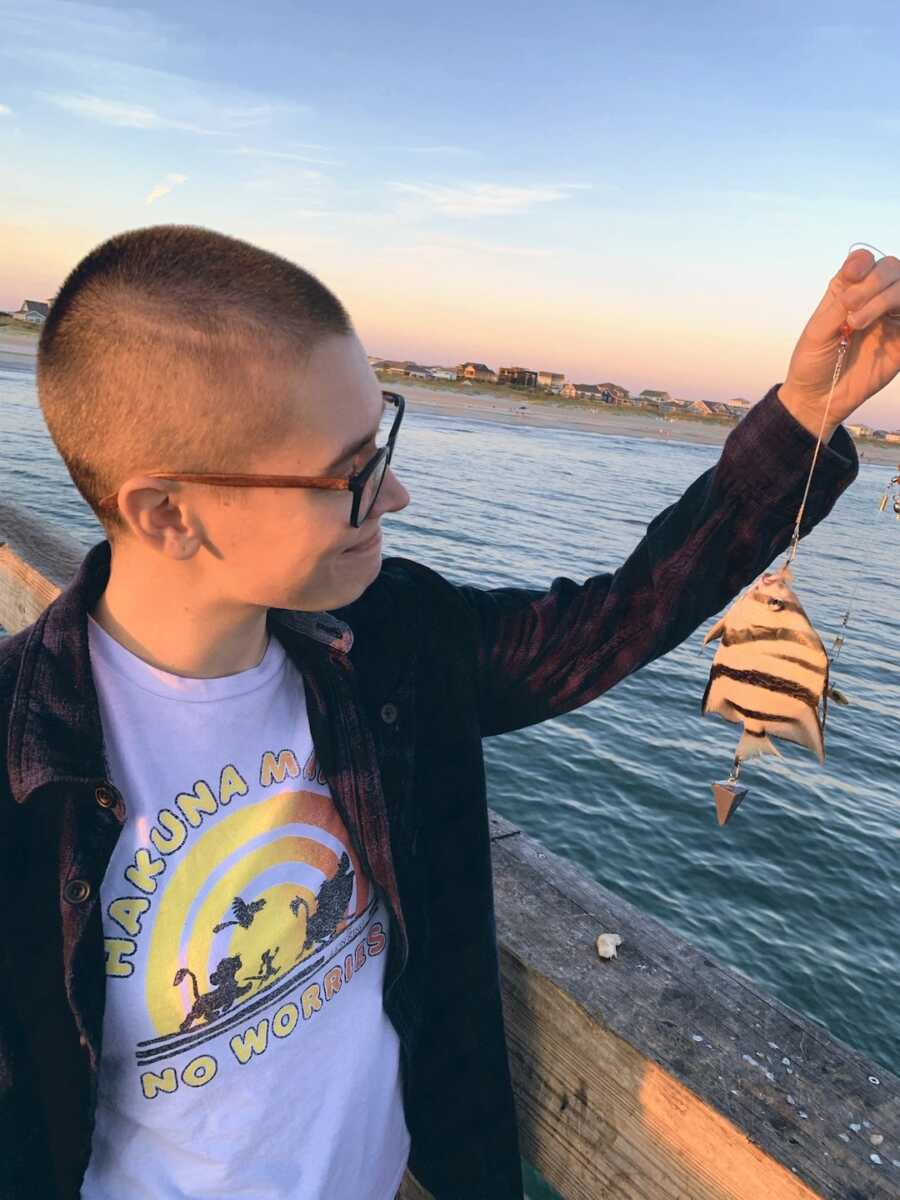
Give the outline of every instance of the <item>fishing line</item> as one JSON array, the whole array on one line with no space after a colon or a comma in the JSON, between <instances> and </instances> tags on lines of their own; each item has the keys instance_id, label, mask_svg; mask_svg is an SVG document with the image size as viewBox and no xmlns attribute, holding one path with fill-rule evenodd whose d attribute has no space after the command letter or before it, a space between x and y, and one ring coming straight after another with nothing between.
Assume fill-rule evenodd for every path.
<instances>
[{"instance_id":1,"label":"fishing line","mask_svg":"<svg viewBox=\"0 0 900 1200\"><path fill-rule=\"evenodd\" d=\"M800 534L800 528L806 505L816 464L819 454L835 389L840 376L849 347L852 330L846 320L840 327L841 338L830 390L820 428L806 485L793 532L790 548L786 561L788 567L796 557ZM842 631L848 628L850 615L858 592L860 582L858 577L856 584L833 641L828 657L831 667L837 661L845 639ZM883 259L884 253L868 243L857 242L850 245L848 255L858 248L867 248ZM880 502L880 512L885 510L891 489L896 483L896 478L890 482ZM900 320L900 313L891 312L884 314L887 319Z\"/></svg>"},{"instance_id":2,"label":"fishing line","mask_svg":"<svg viewBox=\"0 0 900 1200\"><path fill-rule=\"evenodd\" d=\"M747 788L739 782L743 760L741 750L748 737L763 738L767 744L744 754L778 753L765 736L767 732L815 748L808 738L766 729L766 722L778 723L777 717L738 704L726 694L713 701L712 710L739 724L741 720L735 713L743 715L744 734L738 746L728 778L712 785L720 825L725 824L747 794ZM854 330L847 315L839 328L839 342L830 388L818 432L810 466L794 526L784 567L773 576L763 575L762 580L771 584L791 579L790 566L797 556L802 524L832 405L834 394L847 358ZM820 760L824 758L823 733L829 695L840 703L847 703L846 698L829 685L829 672L841 651L860 580L857 575L856 585L842 618L830 652L826 655L814 629L809 626L825 662L824 684L818 701L823 705L821 718L817 715ZM744 686L773 690L775 694L792 694L792 683L798 700L808 704L812 691L794 681L746 667L729 667L719 664L719 676L739 681ZM721 635L722 643L714 661L703 703L703 712L709 711L707 706L716 675L716 663L727 644L729 615L743 602L741 597L729 610L721 621L709 631L703 643ZM891 490L900 486L900 474L890 482L880 505L881 512L886 508ZM867 248L883 259L884 253L867 243L857 242L849 246L848 257L856 248ZM767 601L778 612L785 607L785 602L776 596ZM882 314L885 320L900 321L900 310ZM794 607L809 624L801 604L795 598ZM746 720L751 717L762 726L751 730ZM900 494L894 500L894 510L900 518ZM777 655L792 662L798 661L786 655ZM794 595L786 583L789 598ZM800 661L799 666L811 665Z\"/></svg>"}]
</instances>

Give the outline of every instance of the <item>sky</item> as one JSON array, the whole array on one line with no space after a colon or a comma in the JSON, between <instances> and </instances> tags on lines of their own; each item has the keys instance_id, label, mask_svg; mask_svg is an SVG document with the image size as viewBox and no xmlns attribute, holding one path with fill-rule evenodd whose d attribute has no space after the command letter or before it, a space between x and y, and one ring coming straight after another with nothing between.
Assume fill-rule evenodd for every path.
<instances>
[{"instance_id":1,"label":"sky","mask_svg":"<svg viewBox=\"0 0 900 1200\"><path fill-rule=\"evenodd\" d=\"M0 309L52 296L84 253L117 231L155 224L188 223L220 230L284 255L319 276L344 301L369 354L449 365L465 360L564 372L574 382L616 381L634 392L653 387L687 399L758 398L785 376L793 345L854 241L900 255L900 94L895 83L900 7L872 0L850 21L846 5L814 0L730 4L548 0L437 5L407 2L164 2L135 7L42 0L0 1ZM864 405L859 420L900 430L900 381Z\"/></svg>"}]
</instances>

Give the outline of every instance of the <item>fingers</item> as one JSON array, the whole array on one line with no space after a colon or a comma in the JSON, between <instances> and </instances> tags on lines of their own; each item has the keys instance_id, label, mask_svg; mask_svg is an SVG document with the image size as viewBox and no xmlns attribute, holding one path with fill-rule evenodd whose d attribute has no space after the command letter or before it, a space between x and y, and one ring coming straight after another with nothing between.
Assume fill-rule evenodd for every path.
<instances>
[{"instance_id":1,"label":"fingers","mask_svg":"<svg viewBox=\"0 0 900 1200\"><path fill-rule=\"evenodd\" d=\"M871 251L862 248L849 254L835 280L845 286L863 280L872 268L875 262L875 258Z\"/></svg>"},{"instance_id":2,"label":"fingers","mask_svg":"<svg viewBox=\"0 0 900 1200\"><path fill-rule=\"evenodd\" d=\"M873 299L850 312L847 319L849 325L858 330L866 328L875 320L889 313L893 315L900 313L900 270L898 270L898 278L894 283L883 290Z\"/></svg>"},{"instance_id":3,"label":"fingers","mask_svg":"<svg viewBox=\"0 0 900 1200\"><path fill-rule=\"evenodd\" d=\"M862 252L857 251L849 257L836 280L840 280L835 290L835 297L849 314L848 321L854 328L861 329L890 310L897 308L900 297L900 262L895 256L886 256L868 270L858 281L843 283L847 278L847 265L851 259L858 259Z\"/></svg>"}]
</instances>

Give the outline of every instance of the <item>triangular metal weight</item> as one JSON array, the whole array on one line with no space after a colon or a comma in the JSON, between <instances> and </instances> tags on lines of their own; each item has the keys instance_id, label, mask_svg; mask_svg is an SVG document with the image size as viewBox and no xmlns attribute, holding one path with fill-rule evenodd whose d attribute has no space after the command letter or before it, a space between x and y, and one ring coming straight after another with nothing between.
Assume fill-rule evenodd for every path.
<instances>
[{"instance_id":1,"label":"triangular metal weight","mask_svg":"<svg viewBox=\"0 0 900 1200\"><path fill-rule=\"evenodd\" d=\"M739 806L748 793L748 789L736 782L726 781L713 783L712 788L715 801L719 826L724 826Z\"/></svg>"}]
</instances>

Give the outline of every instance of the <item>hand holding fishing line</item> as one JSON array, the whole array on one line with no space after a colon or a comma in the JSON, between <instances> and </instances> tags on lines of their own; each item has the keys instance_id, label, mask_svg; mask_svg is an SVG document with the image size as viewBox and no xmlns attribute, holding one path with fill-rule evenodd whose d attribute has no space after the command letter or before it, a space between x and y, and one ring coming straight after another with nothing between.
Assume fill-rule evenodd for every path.
<instances>
[{"instance_id":1,"label":"hand holding fishing line","mask_svg":"<svg viewBox=\"0 0 900 1200\"><path fill-rule=\"evenodd\" d=\"M849 345L823 433L823 441L828 442L838 425L900 373L900 262L896 256L885 256L877 261L869 248L852 249L842 266L829 283L825 295L808 322L795 347L786 379L779 390L779 398L802 425L817 437L830 391L843 334L849 335Z\"/></svg>"},{"instance_id":2,"label":"hand holding fishing line","mask_svg":"<svg viewBox=\"0 0 900 1200\"><path fill-rule=\"evenodd\" d=\"M748 792L739 781L743 761L758 755L780 754L770 738L776 737L811 748L824 763L824 729L829 697L845 705L847 699L830 684L830 672L843 644L853 599L844 614L831 651L827 653L792 586L793 577L790 566L797 554L803 517L821 447L830 439L841 422L900 373L900 260L885 255L876 263L871 247L855 243L799 339L778 398L799 422L817 438L786 561L780 569L764 573L707 633L704 644L721 638L700 709L744 726L729 779L712 784L719 825L725 825ZM900 483L900 476L892 480L880 506L886 508L889 490ZM900 505L895 498L894 508L900 518Z\"/></svg>"}]
</instances>

